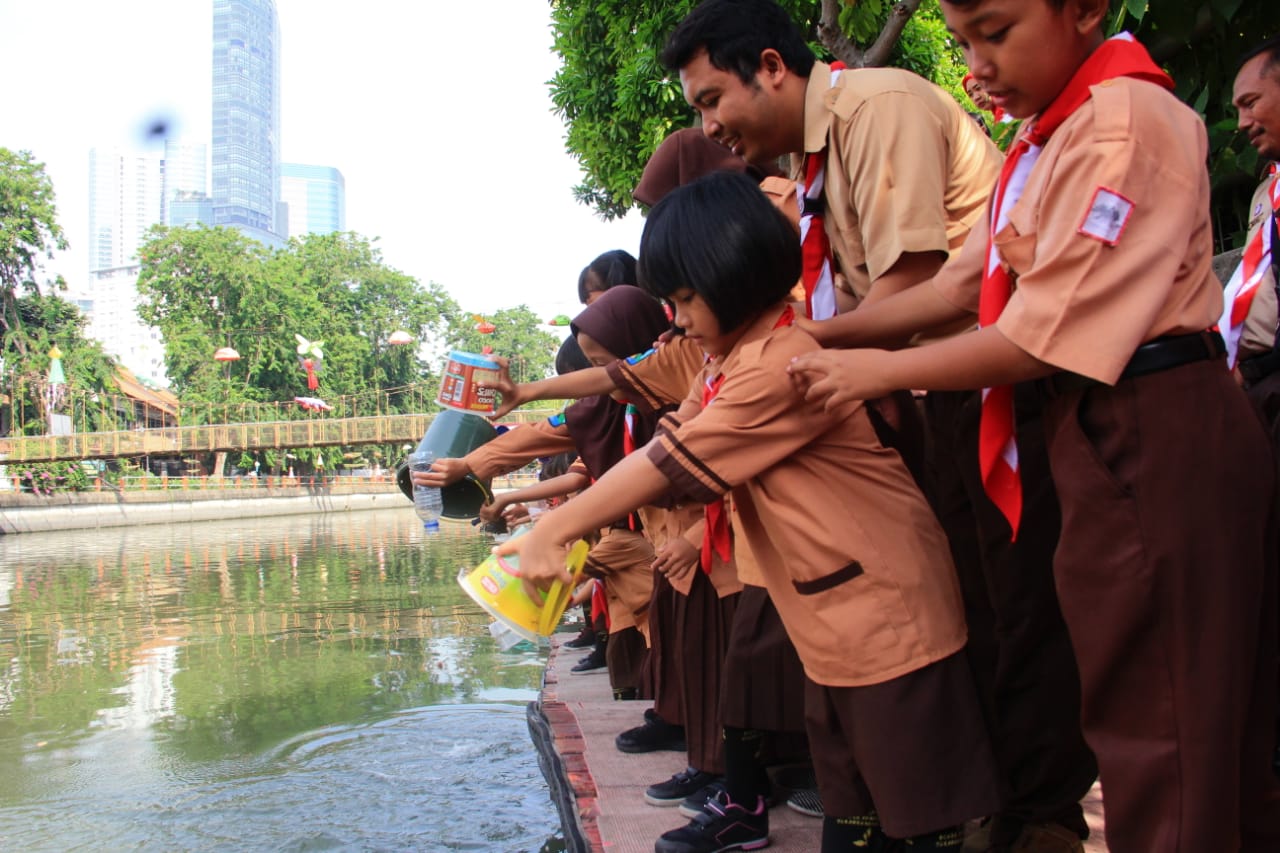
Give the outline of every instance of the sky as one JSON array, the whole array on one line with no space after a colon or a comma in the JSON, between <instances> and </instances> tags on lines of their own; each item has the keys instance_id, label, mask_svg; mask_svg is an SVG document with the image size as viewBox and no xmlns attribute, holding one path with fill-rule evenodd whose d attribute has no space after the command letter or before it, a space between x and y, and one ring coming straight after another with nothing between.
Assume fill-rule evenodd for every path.
<instances>
[{"instance_id":1,"label":"sky","mask_svg":"<svg viewBox=\"0 0 1280 853\"><path fill-rule=\"evenodd\" d=\"M580 270L600 252L620 248L636 254L643 222L638 212L608 224L573 199L572 188L581 181L581 170L564 148L565 128L553 111L547 84L560 63L552 48L547 0L492 0L483 4L402 0L276 0L281 36L281 160L336 167L345 175L347 229L374 239L388 266L445 288L464 309L482 313L526 303L542 318L577 313L576 282ZM211 115L212 1L200 0L0 0L0 78L9 81L0 122L0 147L31 151L53 181L61 224L72 247L45 267L77 282L87 276L88 152L92 147L146 146L145 128L159 118L168 122L172 139L209 143Z\"/></svg>"}]
</instances>

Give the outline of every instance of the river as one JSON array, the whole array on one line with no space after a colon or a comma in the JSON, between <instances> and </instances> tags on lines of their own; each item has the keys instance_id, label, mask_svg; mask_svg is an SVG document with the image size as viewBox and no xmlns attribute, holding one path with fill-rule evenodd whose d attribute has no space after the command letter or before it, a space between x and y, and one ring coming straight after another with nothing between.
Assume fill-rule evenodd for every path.
<instances>
[{"instance_id":1,"label":"river","mask_svg":"<svg viewBox=\"0 0 1280 853\"><path fill-rule=\"evenodd\" d=\"M546 656L526 644L502 653L487 632L488 619L454 580L459 568L480 562L491 542L468 531L425 534L407 502L403 509L0 536L0 848L31 850L440 850L547 851L563 849L558 822L525 725L525 704L536 697Z\"/></svg>"}]
</instances>

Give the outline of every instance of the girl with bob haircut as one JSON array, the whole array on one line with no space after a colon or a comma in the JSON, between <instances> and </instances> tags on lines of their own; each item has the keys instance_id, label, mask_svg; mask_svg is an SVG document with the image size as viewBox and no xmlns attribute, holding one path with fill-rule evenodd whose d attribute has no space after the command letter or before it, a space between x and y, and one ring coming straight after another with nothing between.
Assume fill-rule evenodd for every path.
<instances>
[{"instance_id":1,"label":"girl with bob haircut","mask_svg":"<svg viewBox=\"0 0 1280 853\"><path fill-rule=\"evenodd\" d=\"M828 411L803 399L785 371L792 358L816 348L815 339L793 324L794 312L786 300L802 264L795 231L748 177L717 172L673 192L651 210L642 239L639 263L640 286L672 305L676 325L701 345L709 360L679 408L661 420L657 434L589 487L590 500L574 500L542 516L530 533L496 547L497 554L518 556L526 586L543 588L563 579L563 545L660 495L708 504L705 547L729 550L731 534L722 499L731 492L743 536L805 668L806 725L824 808L823 850L891 849L895 839L912 839L913 851L960 850L964 821L991 813L999 806L994 761L963 649L966 632L960 595L945 536L898 453L880 443L861 399ZM768 840L766 801L737 803L726 797L709 801L702 816L658 839L656 853L762 847Z\"/></svg>"}]
</instances>

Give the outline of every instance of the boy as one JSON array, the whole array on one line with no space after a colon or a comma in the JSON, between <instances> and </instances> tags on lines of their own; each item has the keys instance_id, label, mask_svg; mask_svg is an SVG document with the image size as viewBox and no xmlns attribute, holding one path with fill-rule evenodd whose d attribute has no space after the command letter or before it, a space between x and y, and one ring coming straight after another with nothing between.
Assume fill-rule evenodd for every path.
<instances>
[{"instance_id":1,"label":"boy","mask_svg":"<svg viewBox=\"0 0 1280 853\"><path fill-rule=\"evenodd\" d=\"M819 351L798 358L791 371L811 399L833 405L899 388L953 389L986 387L980 447L985 484L1017 531L1021 471L1012 451L1010 383L1041 379L1051 470L1062 506L1063 526L1054 568L1062 606L1081 670L1083 731L1097 755L1105 797L1107 842L1112 851L1280 850L1280 802L1270 767L1276 667L1274 543L1269 517L1276 482L1265 437L1222 361L1221 339L1205 331L1218 319L1222 292L1212 273L1205 130L1199 118L1171 95L1171 83L1139 45L1125 37L1102 41L1106 0L942 0L943 12L973 71L996 105L1029 122L1012 148L991 203L991 228L974 230L962 251L928 286L913 289L850 319L845 331L867 346L977 312L982 329L932 345L904 351Z\"/></svg>"}]
</instances>

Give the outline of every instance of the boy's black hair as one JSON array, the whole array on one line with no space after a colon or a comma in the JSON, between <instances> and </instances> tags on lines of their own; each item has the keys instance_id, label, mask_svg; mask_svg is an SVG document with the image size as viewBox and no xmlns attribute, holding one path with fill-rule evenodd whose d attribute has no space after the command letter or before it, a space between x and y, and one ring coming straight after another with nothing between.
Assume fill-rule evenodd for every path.
<instances>
[{"instance_id":1,"label":"boy's black hair","mask_svg":"<svg viewBox=\"0 0 1280 853\"><path fill-rule=\"evenodd\" d=\"M577 454L571 450L547 457L542 460L538 476L539 481L544 481L567 473L570 467L577 458Z\"/></svg>"},{"instance_id":2,"label":"boy's black hair","mask_svg":"<svg viewBox=\"0 0 1280 853\"><path fill-rule=\"evenodd\" d=\"M815 58L800 29L788 13L772 0L704 0L687 15L670 35L660 55L660 61L668 70L677 71L691 61L699 51L705 49L712 67L734 73L745 83L751 83L760 67L761 52L772 47L780 54L788 69L803 77L809 77Z\"/></svg>"},{"instance_id":3,"label":"boy's black hair","mask_svg":"<svg viewBox=\"0 0 1280 853\"><path fill-rule=\"evenodd\" d=\"M600 286L594 290L603 291L620 284L636 284L636 259L625 250L611 250L598 256L581 271L578 282L579 301L585 304L591 291L587 287L587 274L594 271Z\"/></svg>"},{"instance_id":4,"label":"boy's black hair","mask_svg":"<svg viewBox=\"0 0 1280 853\"><path fill-rule=\"evenodd\" d=\"M1277 67L1280 63L1280 36L1274 36L1249 50L1240 58L1235 70L1236 75L1249 62L1257 56L1263 55L1267 57L1264 64L1263 73L1277 72Z\"/></svg>"},{"instance_id":5,"label":"boy's black hair","mask_svg":"<svg viewBox=\"0 0 1280 853\"><path fill-rule=\"evenodd\" d=\"M639 266L640 287L661 299L684 287L692 288L709 306L724 331L731 331L754 319L759 313L787 297L801 272L801 251L797 233L785 216L775 208L753 180L739 173L717 172L703 177L668 194L650 212L641 238Z\"/></svg>"}]
</instances>

